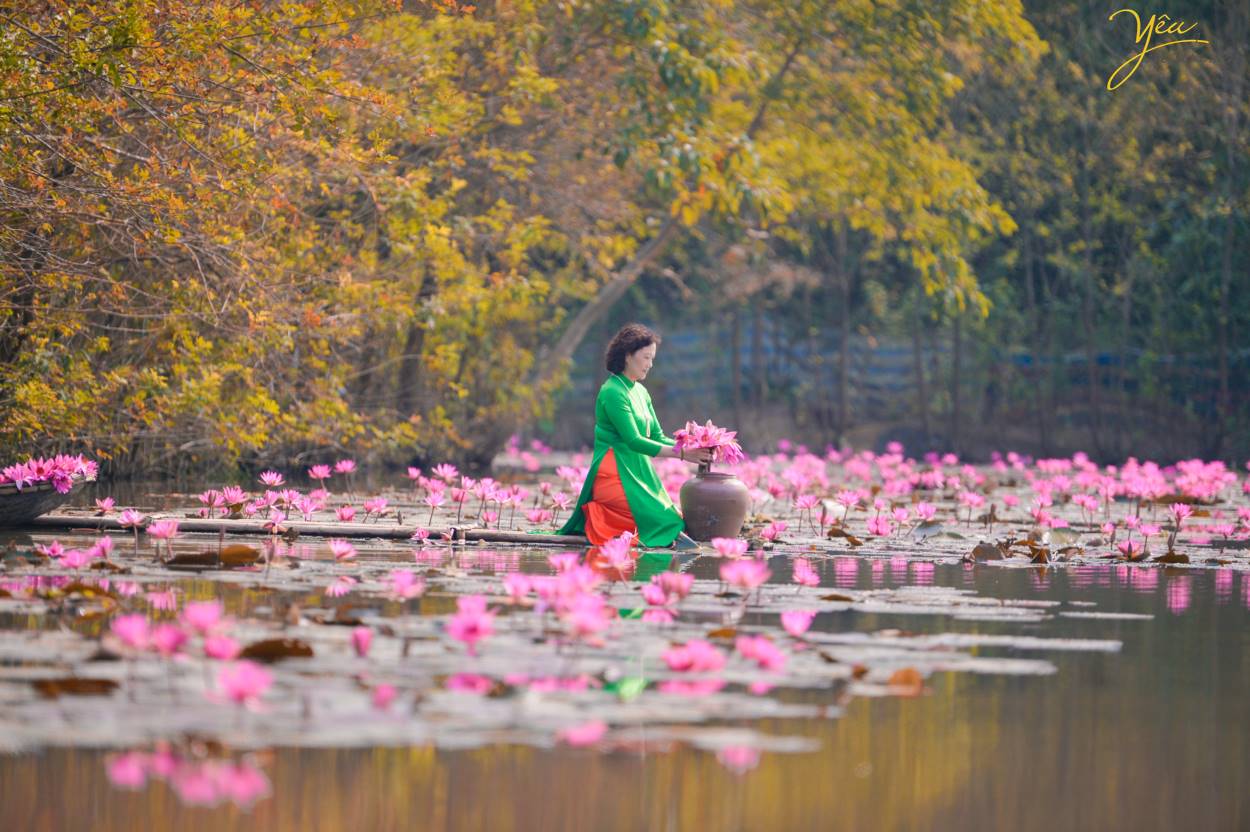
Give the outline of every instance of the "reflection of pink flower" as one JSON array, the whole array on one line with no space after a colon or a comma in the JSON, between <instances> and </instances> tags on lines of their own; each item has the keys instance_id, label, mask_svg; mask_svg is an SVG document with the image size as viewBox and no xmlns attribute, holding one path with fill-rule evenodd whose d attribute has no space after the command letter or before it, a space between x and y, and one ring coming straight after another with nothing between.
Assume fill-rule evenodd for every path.
<instances>
[{"instance_id":1,"label":"reflection of pink flower","mask_svg":"<svg viewBox=\"0 0 1250 832\"><path fill-rule=\"evenodd\" d=\"M349 593L357 582L356 578L346 575L342 575L336 577L325 589L326 595L333 597L341 597Z\"/></svg>"},{"instance_id":2,"label":"reflection of pink flower","mask_svg":"<svg viewBox=\"0 0 1250 832\"><path fill-rule=\"evenodd\" d=\"M763 584L771 574L764 562L752 559L741 559L723 563L720 570L720 576L722 580L731 585L749 591Z\"/></svg>"},{"instance_id":3,"label":"reflection of pink flower","mask_svg":"<svg viewBox=\"0 0 1250 832\"><path fill-rule=\"evenodd\" d=\"M109 757L106 766L107 777L112 785L119 788L130 790L135 790L143 788L147 782L146 756L140 752L133 751Z\"/></svg>"},{"instance_id":4,"label":"reflection of pink flower","mask_svg":"<svg viewBox=\"0 0 1250 832\"><path fill-rule=\"evenodd\" d=\"M797 557L792 560L792 578L795 583L804 586L814 587L819 585L820 581L818 574L814 571L808 559L801 557Z\"/></svg>"},{"instance_id":5,"label":"reflection of pink flower","mask_svg":"<svg viewBox=\"0 0 1250 832\"><path fill-rule=\"evenodd\" d=\"M333 555L336 561L350 560L356 557L356 550L348 541L340 539L330 539L327 544Z\"/></svg>"},{"instance_id":6,"label":"reflection of pink flower","mask_svg":"<svg viewBox=\"0 0 1250 832\"><path fill-rule=\"evenodd\" d=\"M424 593L426 587L425 581L414 572L407 570L394 570L389 577L392 595L402 600L418 597Z\"/></svg>"},{"instance_id":7,"label":"reflection of pink flower","mask_svg":"<svg viewBox=\"0 0 1250 832\"><path fill-rule=\"evenodd\" d=\"M720 763L736 775L741 775L753 769L758 765L760 758L760 752L756 749L745 746L728 746L720 750L717 754L717 758Z\"/></svg>"},{"instance_id":8,"label":"reflection of pink flower","mask_svg":"<svg viewBox=\"0 0 1250 832\"><path fill-rule=\"evenodd\" d=\"M202 601L188 602L182 611L181 618L184 624L202 635L206 634L221 623L223 612L223 606L220 600Z\"/></svg>"},{"instance_id":9,"label":"reflection of pink flower","mask_svg":"<svg viewBox=\"0 0 1250 832\"><path fill-rule=\"evenodd\" d=\"M558 739L568 745L576 747L581 747L593 745L599 742L607 732L608 724L600 720L593 720L560 730L557 735Z\"/></svg>"},{"instance_id":10,"label":"reflection of pink flower","mask_svg":"<svg viewBox=\"0 0 1250 832\"><path fill-rule=\"evenodd\" d=\"M548 556L548 561L555 571L560 573L569 571L578 565L580 561L580 556L575 552L565 552Z\"/></svg>"},{"instance_id":11,"label":"reflection of pink flower","mask_svg":"<svg viewBox=\"0 0 1250 832\"><path fill-rule=\"evenodd\" d=\"M735 538L714 537L710 542L719 556L729 558L736 558L745 555L748 549L748 541L743 539Z\"/></svg>"}]
</instances>

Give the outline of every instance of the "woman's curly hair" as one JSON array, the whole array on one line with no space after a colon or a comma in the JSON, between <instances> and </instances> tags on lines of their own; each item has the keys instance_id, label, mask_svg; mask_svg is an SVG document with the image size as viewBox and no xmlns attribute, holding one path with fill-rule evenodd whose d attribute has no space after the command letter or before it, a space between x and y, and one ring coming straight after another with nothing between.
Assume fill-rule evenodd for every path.
<instances>
[{"instance_id":1,"label":"woman's curly hair","mask_svg":"<svg viewBox=\"0 0 1250 832\"><path fill-rule=\"evenodd\" d=\"M610 373L617 374L624 371L627 356L637 351L653 344L658 346L661 342L659 335L646 326L636 323L630 323L621 328L613 337L608 344L605 355L606 368Z\"/></svg>"}]
</instances>

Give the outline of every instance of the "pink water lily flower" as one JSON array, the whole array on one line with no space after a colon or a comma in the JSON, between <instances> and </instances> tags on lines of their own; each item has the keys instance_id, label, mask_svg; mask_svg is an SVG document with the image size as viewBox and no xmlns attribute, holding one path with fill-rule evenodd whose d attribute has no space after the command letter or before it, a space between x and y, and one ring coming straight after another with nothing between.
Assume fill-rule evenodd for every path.
<instances>
[{"instance_id":1,"label":"pink water lily flower","mask_svg":"<svg viewBox=\"0 0 1250 832\"><path fill-rule=\"evenodd\" d=\"M395 686L388 684L380 684L374 688L372 699L372 703L375 709L382 710L387 710L398 696L398 691Z\"/></svg>"},{"instance_id":2,"label":"pink water lily flower","mask_svg":"<svg viewBox=\"0 0 1250 832\"><path fill-rule=\"evenodd\" d=\"M353 629L350 635L350 642L353 649L357 656L363 658L367 656L369 652L373 637L373 631L368 627L361 626Z\"/></svg>"},{"instance_id":3,"label":"pink water lily flower","mask_svg":"<svg viewBox=\"0 0 1250 832\"><path fill-rule=\"evenodd\" d=\"M727 558L739 558L746 554L750 543L744 539L736 538L714 537L710 542L719 556Z\"/></svg>"},{"instance_id":4,"label":"pink water lily flower","mask_svg":"<svg viewBox=\"0 0 1250 832\"><path fill-rule=\"evenodd\" d=\"M238 656L242 649L242 645L234 639L225 635L216 634L205 637L203 644L203 650L206 657L218 660L232 660Z\"/></svg>"},{"instance_id":5,"label":"pink water lily flower","mask_svg":"<svg viewBox=\"0 0 1250 832\"><path fill-rule=\"evenodd\" d=\"M726 660L724 654L710 642L702 639L691 639L684 644L671 647L662 654L662 659L670 670L681 672L714 672L723 668Z\"/></svg>"},{"instance_id":6,"label":"pink water lily flower","mask_svg":"<svg viewBox=\"0 0 1250 832\"><path fill-rule=\"evenodd\" d=\"M285 478L281 473L271 470L266 470L259 475L259 481L268 488L276 488L285 484Z\"/></svg>"},{"instance_id":7,"label":"pink water lily flower","mask_svg":"<svg viewBox=\"0 0 1250 832\"><path fill-rule=\"evenodd\" d=\"M110 631L116 636L127 646L139 650L147 649L150 637L150 629L146 616L137 613L119 616L110 623Z\"/></svg>"},{"instance_id":8,"label":"pink water lily flower","mask_svg":"<svg viewBox=\"0 0 1250 832\"><path fill-rule=\"evenodd\" d=\"M356 557L357 553L353 545L348 541L341 539L330 539L327 544L336 561L340 562L352 559Z\"/></svg>"},{"instance_id":9,"label":"pink water lily flower","mask_svg":"<svg viewBox=\"0 0 1250 832\"><path fill-rule=\"evenodd\" d=\"M780 671L785 667L787 655L765 636L738 636L735 641L735 648L739 654L746 658L753 660L763 669L773 671Z\"/></svg>"},{"instance_id":10,"label":"pink water lily flower","mask_svg":"<svg viewBox=\"0 0 1250 832\"><path fill-rule=\"evenodd\" d=\"M781 622L787 633L795 637L801 636L807 632L816 614L814 611L790 610L781 613Z\"/></svg>"},{"instance_id":11,"label":"pink water lily flower","mask_svg":"<svg viewBox=\"0 0 1250 832\"><path fill-rule=\"evenodd\" d=\"M164 519L155 521L148 525L146 531L148 535L156 539L163 540L168 540L172 539L178 535L178 521L171 519Z\"/></svg>"},{"instance_id":12,"label":"pink water lily flower","mask_svg":"<svg viewBox=\"0 0 1250 832\"><path fill-rule=\"evenodd\" d=\"M487 611L485 597L480 595L467 595L457 599L458 611L448 619L446 626L449 637L466 644L470 655L476 655L476 646L479 641L493 634L494 613Z\"/></svg>"},{"instance_id":13,"label":"pink water lily flower","mask_svg":"<svg viewBox=\"0 0 1250 832\"><path fill-rule=\"evenodd\" d=\"M226 698L241 706L255 708L259 703L261 697L273 684L273 676L269 671L254 662L245 660L226 665L218 672L217 681L219 691Z\"/></svg>"}]
</instances>

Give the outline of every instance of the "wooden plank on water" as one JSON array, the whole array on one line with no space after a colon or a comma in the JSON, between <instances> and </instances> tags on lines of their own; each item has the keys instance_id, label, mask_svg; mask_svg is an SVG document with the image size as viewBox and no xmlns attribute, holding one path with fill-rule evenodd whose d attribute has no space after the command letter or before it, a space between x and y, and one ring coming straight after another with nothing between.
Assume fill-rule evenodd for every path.
<instances>
[{"instance_id":1,"label":"wooden plank on water","mask_svg":"<svg viewBox=\"0 0 1250 832\"><path fill-rule=\"evenodd\" d=\"M584 536L535 533L476 528L450 527L446 529L430 529L429 540L434 541L453 539L458 541L583 547L589 544ZM282 526L304 536L354 538L377 538L395 540L409 540L419 527L412 525L305 521L285 521ZM269 536L265 521L250 519L222 519L188 518L166 513L149 514L152 520L177 519L179 532L216 533ZM57 513L41 516L24 525L29 528L44 529L111 530L129 532L115 517L80 514Z\"/></svg>"}]
</instances>

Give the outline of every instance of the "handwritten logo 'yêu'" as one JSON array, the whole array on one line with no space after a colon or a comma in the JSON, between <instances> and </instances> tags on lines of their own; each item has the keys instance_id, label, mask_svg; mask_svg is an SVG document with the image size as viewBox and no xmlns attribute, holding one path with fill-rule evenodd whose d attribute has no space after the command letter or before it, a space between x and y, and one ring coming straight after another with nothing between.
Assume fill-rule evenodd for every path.
<instances>
[{"instance_id":1,"label":"handwritten logo 'y\u00eau'","mask_svg":"<svg viewBox=\"0 0 1250 832\"><path fill-rule=\"evenodd\" d=\"M1141 48L1114 70L1108 78L1106 86L1108 90L1114 90L1124 83L1137 69L1147 53L1163 47L1185 43L1198 44L1209 44L1207 40L1194 38L1189 40L1184 38L1151 44L1153 36L1185 35L1196 27L1197 23L1188 24L1180 20L1171 20L1167 14L1152 14L1143 27L1140 15L1134 9L1122 8L1112 13L1107 20L1112 21L1119 15L1125 13L1132 15L1135 22L1136 32L1135 42Z\"/></svg>"}]
</instances>

